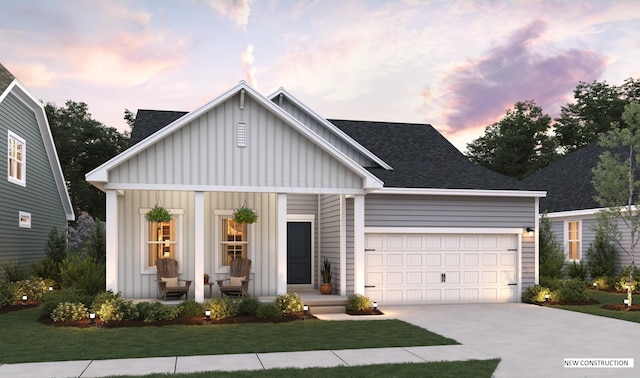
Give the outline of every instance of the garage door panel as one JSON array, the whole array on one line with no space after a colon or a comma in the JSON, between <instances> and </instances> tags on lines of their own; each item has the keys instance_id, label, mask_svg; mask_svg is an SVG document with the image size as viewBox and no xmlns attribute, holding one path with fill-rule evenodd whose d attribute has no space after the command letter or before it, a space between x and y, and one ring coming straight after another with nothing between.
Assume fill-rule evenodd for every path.
<instances>
[{"instance_id":1,"label":"garage door panel","mask_svg":"<svg viewBox=\"0 0 640 378\"><path fill-rule=\"evenodd\" d=\"M445 289L445 301L450 302L459 302L461 298L460 297L460 289Z\"/></svg>"},{"instance_id":2,"label":"garage door panel","mask_svg":"<svg viewBox=\"0 0 640 378\"><path fill-rule=\"evenodd\" d=\"M460 266L460 260L461 262L460 254L454 253L447 253L444 258L445 262L445 266Z\"/></svg>"},{"instance_id":3,"label":"garage door panel","mask_svg":"<svg viewBox=\"0 0 640 378\"><path fill-rule=\"evenodd\" d=\"M385 244L386 244L386 249L402 249L404 248L403 241L403 237L401 236L389 236Z\"/></svg>"},{"instance_id":4,"label":"garage door panel","mask_svg":"<svg viewBox=\"0 0 640 378\"><path fill-rule=\"evenodd\" d=\"M394 253L392 254L387 254L387 267L402 267L403 265L403 255L398 253Z\"/></svg>"},{"instance_id":5,"label":"garage door panel","mask_svg":"<svg viewBox=\"0 0 640 378\"><path fill-rule=\"evenodd\" d=\"M498 272L496 271L492 271L486 270L482 272L482 284L497 284L498 282Z\"/></svg>"},{"instance_id":6,"label":"garage door panel","mask_svg":"<svg viewBox=\"0 0 640 378\"><path fill-rule=\"evenodd\" d=\"M386 294L386 299L384 303L402 303L403 301L403 290L388 290Z\"/></svg>"},{"instance_id":7,"label":"garage door panel","mask_svg":"<svg viewBox=\"0 0 640 378\"><path fill-rule=\"evenodd\" d=\"M463 298L465 302L478 302L479 300L479 289L475 288L466 288L468 289L464 289L464 298Z\"/></svg>"},{"instance_id":8,"label":"garage door panel","mask_svg":"<svg viewBox=\"0 0 640 378\"><path fill-rule=\"evenodd\" d=\"M386 284L391 285L403 285L403 272L389 272L388 271L386 279L387 278Z\"/></svg>"},{"instance_id":9,"label":"garage door panel","mask_svg":"<svg viewBox=\"0 0 640 378\"><path fill-rule=\"evenodd\" d=\"M448 236L444 236L445 241L444 244L444 248L448 250L455 250L460 248L460 237L458 236L452 236L446 235Z\"/></svg>"},{"instance_id":10,"label":"garage door panel","mask_svg":"<svg viewBox=\"0 0 640 378\"><path fill-rule=\"evenodd\" d=\"M482 261L484 266L497 266L498 264L498 257L496 253L484 253L482 257Z\"/></svg>"},{"instance_id":11,"label":"garage door panel","mask_svg":"<svg viewBox=\"0 0 640 378\"><path fill-rule=\"evenodd\" d=\"M450 284L459 284L461 281L461 273L458 271L448 271L446 272L445 273L445 283L449 285Z\"/></svg>"},{"instance_id":12,"label":"garage door panel","mask_svg":"<svg viewBox=\"0 0 640 378\"><path fill-rule=\"evenodd\" d=\"M465 271L463 277L464 277L464 281L462 281L466 284L479 284L480 282L480 272L478 271Z\"/></svg>"},{"instance_id":13,"label":"garage door panel","mask_svg":"<svg viewBox=\"0 0 640 378\"><path fill-rule=\"evenodd\" d=\"M423 275L421 271L417 271L413 272L407 272L406 275L407 279L406 280L407 285L422 285L423 283Z\"/></svg>"},{"instance_id":14,"label":"garage door panel","mask_svg":"<svg viewBox=\"0 0 640 378\"><path fill-rule=\"evenodd\" d=\"M429 267L440 267L442 264L442 255L440 254L427 254L426 257L426 266Z\"/></svg>"},{"instance_id":15,"label":"garage door panel","mask_svg":"<svg viewBox=\"0 0 640 378\"><path fill-rule=\"evenodd\" d=\"M367 272L366 275L366 279L367 285L383 285L384 281L383 279L384 275L383 272Z\"/></svg>"},{"instance_id":16,"label":"garage door panel","mask_svg":"<svg viewBox=\"0 0 640 378\"><path fill-rule=\"evenodd\" d=\"M407 302L416 303L420 303L424 301L423 296L423 291L420 289L412 289L414 290L409 289L406 293L406 300Z\"/></svg>"},{"instance_id":17,"label":"garage door panel","mask_svg":"<svg viewBox=\"0 0 640 378\"><path fill-rule=\"evenodd\" d=\"M432 271L430 272L425 272L426 282L426 284L440 284L442 281L442 275L439 271L437 272Z\"/></svg>"},{"instance_id":18,"label":"garage door panel","mask_svg":"<svg viewBox=\"0 0 640 378\"><path fill-rule=\"evenodd\" d=\"M442 293L440 289L428 289L425 291L426 297L426 302L435 302L437 303L442 302L443 298L442 297Z\"/></svg>"},{"instance_id":19,"label":"garage door panel","mask_svg":"<svg viewBox=\"0 0 640 378\"><path fill-rule=\"evenodd\" d=\"M411 268L418 267L422 267L423 265L423 254L410 253L406 255L406 266Z\"/></svg>"},{"instance_id":20,"label":"garage door panel","mask_svg":"<svg viewBox=\"0 0 640 378\"><path fill-rule=\"evenodd\" d=\"M464 266L469 267L475 267L479 266L479 260L480 262L479 254L475 253L464 254Z\"/></svg>"}]
</instances>

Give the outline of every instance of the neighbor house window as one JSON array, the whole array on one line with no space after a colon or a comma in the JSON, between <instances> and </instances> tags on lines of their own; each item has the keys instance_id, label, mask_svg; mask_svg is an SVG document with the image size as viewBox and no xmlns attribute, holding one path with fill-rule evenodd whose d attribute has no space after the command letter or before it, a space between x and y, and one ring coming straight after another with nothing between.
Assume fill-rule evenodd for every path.
<instances>
[{"instance_id":1,"label":"neighbor house window","mask_svg":"<svg viewBox=\"0 0 640 378\"><path fill-rule=\"evenodd\" d=\"M158 259L165 258L177 259L181 268L180 261L182 256L181 249L182 242L181 239L182 232L181 227L182 210L170 210L172 217L171 221L167 222L150 222L146 220L145 215L149 209L141 209L140 213L143 232L142 261L143 273L155 273L156 263Z\"/></svg>"},{"instance_id":2,"label":"neighbor house window","mask_svg":"<svg viewBox=\"0 0 640 378\"><path fill-rule=\"evenodd\" d=\"M249 259L248 249L249 245L248 236L250 225L242 223L236 223L232 218L232 211L218 211L216 217L216 225L218 238L217 245L217 251L219 259L218 267L223 268L230 266L232 259L241 257Z\"/></svg>"},{"instance_id":3,"label":"neighbor house window","mask_svg":"<svg viewBox=\"0 0 640 378\"><path fill-rule=\"evenodd\" d=\"M581 260L581 223L578 221L568 221L567 224L567 238L566 238L568 245L568 260Z\"/></svg>"},{"instance_id":4,"label":"neighbor house window","mask_svg":"<svg viewBox=\"0 0 640 378\"><path fill-rule=\"evenodd\" d=\"M8 133L8 181L9 181L22 186L26 186L26 174L25 170L26 166L26 141L10 131Z\"/></svg>"}]
</instances>

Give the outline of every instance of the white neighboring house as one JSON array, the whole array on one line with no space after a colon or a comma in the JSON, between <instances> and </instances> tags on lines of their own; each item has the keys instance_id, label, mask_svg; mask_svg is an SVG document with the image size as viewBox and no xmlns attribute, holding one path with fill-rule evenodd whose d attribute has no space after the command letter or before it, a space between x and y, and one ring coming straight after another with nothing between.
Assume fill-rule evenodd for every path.
<instances>
[{"instance_id":1,"label":"white neighboring house","mask_svg":"<svg viewBox=\"0 0 640 378\"><path fill-rule=\"evenodd\" d=\"M138 111L130 148L86 175L88 181L107 193L107 287L131 299L156 297L155 259L168 256L178 259L183 278L194 280L190 296L201 302L205 292L201 277L208 272L213 280L227 276L231 257L242 256L252 259L250 293L262 297L304 288L318 288L320 264L325 257L333 261L333 282L336 294L362 293L384 304L506 302L520 302L522 290L538 281L537 205L544 192L528 190L523 184L473 164L430 125L376 122L325 120L282 89L267 98L243 82L190 113L143 110ZM145 221L144 213L158 203L171 210L173 220L159 229ZM241 226L231 220L232 211L244 204L258 211L259 223Z\"/></svg>"}]
</instances>

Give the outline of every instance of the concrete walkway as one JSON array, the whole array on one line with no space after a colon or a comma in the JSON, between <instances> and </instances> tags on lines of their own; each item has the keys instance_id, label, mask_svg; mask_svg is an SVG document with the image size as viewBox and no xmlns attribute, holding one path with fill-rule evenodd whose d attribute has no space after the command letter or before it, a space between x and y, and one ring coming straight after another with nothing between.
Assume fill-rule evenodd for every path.
<instances>
[{"instance_id":1,"label":"concrete walkway","mask_svg":"<svg viewBox=\"0 0 640 378\"><path fill-rule=\"evenodd\" d=\"M0 365L0 377L99 377L117 375L142 375L154 373L185 373L201 371L220 371L268 369L279 367L329 367L342 365L349 366L400 362L459 361L463 360L501 358L494 377L640 377L640 324L572 312L522 304L435 305L383 307L384 316L363 316L353 317L343 314L322 314L317 317L328 320L353 320L398 318L458 341L464 345L299 352L149 358L139 359L53 362ZM634 368L564 368L564 358L634 358Z\"/></svg>"}]
</instances>

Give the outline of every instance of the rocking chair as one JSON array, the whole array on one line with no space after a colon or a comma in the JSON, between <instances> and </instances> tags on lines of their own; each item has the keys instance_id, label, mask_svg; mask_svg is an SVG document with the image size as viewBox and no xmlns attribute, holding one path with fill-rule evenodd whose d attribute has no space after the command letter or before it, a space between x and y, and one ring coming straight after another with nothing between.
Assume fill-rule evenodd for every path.
<instances>
[{"instance_id":1,"label":"rocking chair","mask_svg":"<svg viewBox=\"0 0 640 378\"><path fill-rule=\"evenodd\" d=\"M230 270L230 277L226 279L216 280L220 288L221 299L226 295L238 295L244 297L249 296L248 287L250 276L251 260L244 258L236 258L231 261Z\"/></svg>"},{"instance_id":2,"label":"rocking chair","mask_svg":"<svg viewBox=\"0 0 640 378\"><path fill-rule=\"evenodd\" d=\"M192 281L190 280L183 280L178 278L178 264L175 259L163 258L156 261L158 289L158 299L167 300L168 297L179 299L184 295L186 297L189 291ZM184 285L181 285L180 282L184 282Z\"/></svg>"}]
</instances>

